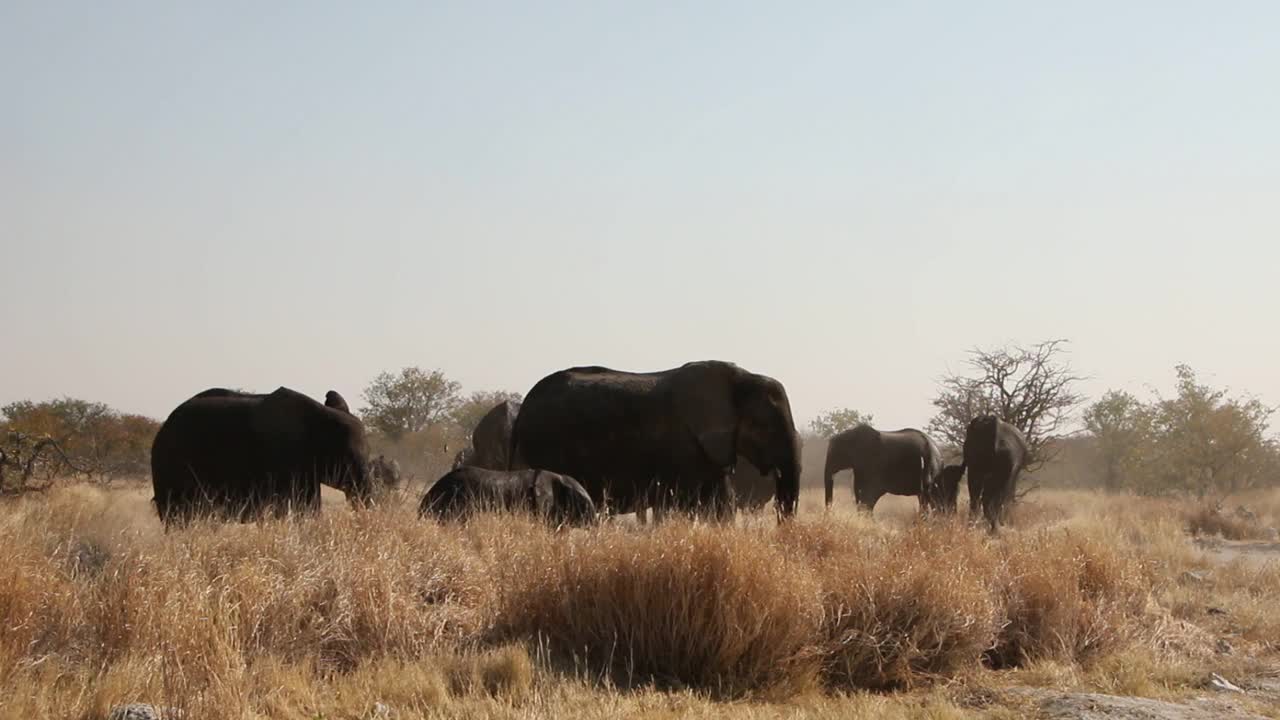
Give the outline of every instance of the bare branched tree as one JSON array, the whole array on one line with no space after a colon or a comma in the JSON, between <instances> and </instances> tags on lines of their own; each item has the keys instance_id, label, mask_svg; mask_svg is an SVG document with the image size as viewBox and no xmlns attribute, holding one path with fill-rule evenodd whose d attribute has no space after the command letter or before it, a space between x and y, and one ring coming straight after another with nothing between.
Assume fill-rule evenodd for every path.
<instances>
[{"instance_id":1,"label":"bare branched tree","mask_svg":"<svg viewBox=\"0 0 1280 720\"><path fill-rule=\"evenodd\" d=\"M955 447L962 446L969 422L979 415L994 414L1020 429L1026 437L1030 448L1028 470L1034 470L1050 460L1056 451L1053 441L1062 435L1066 425L1084 398L1073 389L1082 378L1074 373L1065 357L1067 340L1058 339L1045 341L1029 347L1017 346L986 350L972 349L967 363L974 371L969 375L949 374L942 379L940 395L932 402L939 412L929 423L929 429L936 437Z\"/></svg>"},{"instance_id":2,"label":"bare branched tree","mask_svg":"<svg viewBox=\"0 0 1280 720\"><path fill-rule=\"evenodd\" d=\"M0 449L0 495L45 491L53 484L52 476L45 478L43 482L33 482L33 477L45 456L52 453L57 455L61 464L76 472L88 474L86 470L74 463L56 440L48 436L35 437L19 432L10 431L5 434L4 442Z\"/></svg>"}]
</instances>

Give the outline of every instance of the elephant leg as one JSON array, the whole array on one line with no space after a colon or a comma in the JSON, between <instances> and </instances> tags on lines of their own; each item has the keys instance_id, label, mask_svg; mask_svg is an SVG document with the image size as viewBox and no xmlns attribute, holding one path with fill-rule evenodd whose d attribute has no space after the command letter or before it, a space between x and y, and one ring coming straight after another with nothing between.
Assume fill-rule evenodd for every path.
<instances>
[{"instance_id":1,"label":"elephant leg","mask_svg":"<svg viewBox=\"0 0 1280 720\"><path fill-rule=\"evenodd\" d=\"M883 490L877 490L865 492L864 495L865 506L869 514L874 514L874 509L880 498L885 494Z\"/></svg>"},{"instance_id":2,"label":"elephant leg","mask_svg":"<svg viewBox=\"0 0 1280 720\"><path fill-rule=\"evenodd\" d=\"M655 478L648 492L649 505L652 509L653 525L661 524L666 520L666 516L671 509L674 499L672 495L673 483L663 475Z\"/></svg>"},{"instance_id":3,"label":"elephant leg","mask_svg":"<svg viewBox=\"0 0 1280 720\"><path fill-rule=\"evenodd\" d=\"M730 475L724 473L715 485L714 508L716 519L721 522L733 522L736 510L736 499Z\"/></svg>"},{"instance_id":4,"label":"elephant leg","mask_svg":"<svg viewBox=\"0 0 1280 720\"><path fill-rule=\"evenodd\" d=\"M983 497L983 513L988 526L989 531L993 534L997 532L1000 523L1003 505L996 494L992 493Z\"/></svg>"},{"instance_id":5,"label":"elephant leg","mask_svg":"<svg viewBox=\"0 0 1280 720\"><path fill-rule=\"evenodd\" d=\"M706 474L697 485L694 512L696 517L710 519L720 522L733 519L733 491L729 476L717 469Z\"/></svg>"},{"instance_id":6,"label":"elephant leg","mask_svg":"<svg viewBox=\"0 0 1280 720\"><path fill-rule=\"evenodd\" d=\"M883 493L876 487L877 479L871 473L864 471L860 473L854 470L854 486L855 503L859 509L873 512L875 504Z\"/></svg>"},{"instance_id":7,"label":"elephant leg","mask_svg":"<svg viewBox=\"0 0 1280 720\"><path fill-rule=\"evenodd\" d=\"M652 489L650 486L639 493L633 503L633 510L638 524L642 525L646 525L648 520L647 516L649 507L652 503Z\"/></svg>"},{"instance_id":8,"label":"elephant leg","mask_svg":"<svg viewBox=\"0 0 1280 720\"><path fill-rule=\"evenodd\" d=\"M969 489L969 516L970 522L975 522L979 514L980 508L985 508L983 501L983 493L982 488L986 481L985 476L980 476L970 471L971 473L968 485Z\"/></svg>"},{"instance_id":9,"label":"elephant leg","mask_svg":"<svg viewBox=\"0 0 1280 720\"><path fill-rule=\"evenodd\" d=\"M863 498L864 496L864 488L865 478L859 475L858 471L854 470L852 487L854 498L856 508L862 508L864 504Z\"/></svg>"}]
</instances>

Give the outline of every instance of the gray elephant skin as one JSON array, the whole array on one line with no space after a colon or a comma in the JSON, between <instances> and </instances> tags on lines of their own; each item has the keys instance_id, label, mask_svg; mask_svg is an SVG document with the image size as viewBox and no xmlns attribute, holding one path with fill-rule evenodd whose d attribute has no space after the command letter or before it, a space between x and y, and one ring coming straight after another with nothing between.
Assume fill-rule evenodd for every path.
<instances>
[{"instance_id":1,"label":"gray elephant skin","mask_svg":"<svg viewBox=\"0 0 1280 720\"><path fill-rule=\"evenodd\" d=\"M925 433L911 428L894 431L880 431L867 424L860 425L832 436L829 440L824 471L824 496L827 507L833 502L834 474L847 469L853 470L853 489L855 501L859 507L872 511L880 498L886 494L917 496L923 509L945 509L936 485L942 470L941 454L936 445Z\"/></svg>"},{"instance_id":2,"label":"gray elephant skin","mask_svg":"<svg viewBox=\"0 0 1280 720\"><path fill-rule=\"evenodd\" d=\"M253 394L217 388L204 391L180 404L161 425L151 448L151 462L155 508L167 527L203 514L244 521L268 511L279 516L290 511L318 511L322 482L343 491L351 502L367 502L371 494L367 445L364 427L351 413L327 406L283 386L270 394Z\"/></svg>"},{"instance_id":3,"label":"gray elephant skin","mask_svg":"<svg viewBox=\"0 0 1280 720\"><path fill-rule=\"evenodd\" d=\"M510 465L510 451L513 428L521 407L521 402L509 400L498 404L483 416L472 433L472 444L473 454L466 464L488 469L501 470L508 469Z\"/></svg>"},{"instance_id":4,"label":"gray elephant skin","mask_svg":"<svg viewBox=\"0 0 1280 720\"><path fill-rule=\"evenodd\" d=\"M777 479L777 471L767 474L762 473L745 459L739 458L731 479L732 498L734 505L741 512L757 512L774 499ZM640 522L645 523L647 508L652 508L655 513L655 521L660 520L665 507L661 497L663 489L660 483L654 483L652 497L643 500L634 509Z\"/></svg>"},{"instance_id":5,"label":"gray elephant skin","mask_svg":"<svg viewBox=\"0 0 1280 720\"><path fill-rule=\"evenodd\" d=\"M994 415L985 415L974 418L967 427L963 450L963 466L968 478L970 501L970 516L975 517L980 506L991 531L995 531L1004 520L1009 506L1015 497L1017 480L1026 463L1029 447L1025 437L1018 428Z\"/></svg>"},{"instance_id":6,"label":"gray elephant skin","mask_svg":"<svg viewBox=\"0 0 1280 720\"><path fill-rule=\"evenodd\" d=\"M433 515L442 520L464 520L476 512L486 510L517 511L531 512L554 525L586 525L595 521L597 513L595 505L583 487L573 478L554 472L530 469L514 471L496 470L474 467L464 467L451 471L439 479L424 495L419 507L419 517Z\"/></svg>"},{"instance_id":7,"label":"gray elephant skin","mask_svg":"<svg viewBox=\"0 0 1280 720\"><path fill-rule=\"evenodd\" d=\"M577 477L601 511L633 512L654 496L655 484L682 509L691 509L723 518L733 516L730 470L741 455L765 475L777 472L775 487L779 517L794 515L799 492L800 446L786 392L780 382L721 361L702 361L659 372L631 373L597 366L571 368L544 377L527 394L514 427L512 456L515 467L540 467Z\"/></svg>"}]
</instances>

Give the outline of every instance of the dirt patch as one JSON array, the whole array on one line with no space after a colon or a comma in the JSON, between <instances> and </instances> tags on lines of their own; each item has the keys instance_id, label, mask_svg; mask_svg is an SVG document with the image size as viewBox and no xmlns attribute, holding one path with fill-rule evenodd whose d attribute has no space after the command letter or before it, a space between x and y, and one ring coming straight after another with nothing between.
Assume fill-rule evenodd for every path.
<instances>
[{"instance_id":1,"label":"dirt patch","mask_svg":"<svg viewBox=\"0 0 1280 720\"><path fill-rule=\"evenodd\" d=\"M1251 565L1258 566L1280 562L1280 542L1268 541L1237 541L1201 538L1194 540L1195 544L1214 563L1223 565L1239 560Z\"/></svg>"},{"instance_id":2,"label":"dirt patch","mask_svg":"<svg viewBox=\"0 0 1280 720\"><path fill-rule=\"evenodd\" d=\"M1040 716L1052 720L1214 720L1222 718L1260 719L1265 717L1247 711L1238 703L1227 699L1211 698L1200 698L1184 703L1176 703L1150 699L1090 693L1045 693L1037 701ZM1026 691L1040 696L1040 691Z\"/></svg>"}]
</instances>

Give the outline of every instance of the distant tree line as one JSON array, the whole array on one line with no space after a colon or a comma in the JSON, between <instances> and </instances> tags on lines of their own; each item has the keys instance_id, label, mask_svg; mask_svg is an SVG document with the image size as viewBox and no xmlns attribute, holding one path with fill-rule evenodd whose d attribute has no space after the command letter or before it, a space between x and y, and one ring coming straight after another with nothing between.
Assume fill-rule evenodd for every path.
<instances>
[{"instance_id":1,"label":"distant tree line","mask_svg":"<svg viewBox=\"0 0 1280 720\"><path fill-rule=\"evenodd\" d=\"M42 402L20 401L0 407L0 495L43 489L58 477L74 477L97 482L109 482L118 477L145 475L149 470L149 453L152 440L159 425L157 421L141 415L121 413L102 403L70 398Z\"/></svg>"},{"instance_id":2,"label":"distant tree line","mask_svg":"<svg viewBox=\"0 0 1280 720\"><path fill-rule=\"evenodd\" d=\"M1084 424L1095 449L1101 484L1111 490L1127 490L1153 495L1189 493L1199 496L1224 495L1280 482L1280 443L1267 432L1274 409L1245 394L1233 395L1227 390L1203 384L1188 365L1176 366L1176 395L1167 398L1155 393L1148 401L1123 391L1111 390L1084 412Z\"/></svg>"},{"instance_id":3,"label":"distant tree line","mask_svg":"<svg viewBox=\"0 0 1280 720\"><path fill-rule=\"evenodd\" d=\"M970 350L966 372L943 375L933 402L936 412L925 428L953 458L958 456L969 421L980 414L997 414L1025 433L1032 450L1030 489L1042 478L1061 478L1064 465L1076 469L1071 483L1146 494L1224 494L1280 483L1280 443L1268 430L1274 409L1246 394L1235 394L1203 384L1189 366L1178 365L1175 396L1143 399L1123 391L1110 390L1076 417L1085 400L1076 388L1082 378L1071 370L1064 339L1039 343ZM106 483L116 478L148 474L150 445L160 423L142 415L122 413L102 403L65 398L41 402L19 401L0 407L0 495L42 489L61 476ZM500 402L521 399L520 393L501 391L462 392L461 385L437 369L410 367L378 374L362 391L364 405L356 410L369 430L375 450L396 457L411 474L430 479L447 469L483 415ZM845 407L822 412L807 426L808 435L824 439L874 419L869 413Z\"/></svg>"},{"instance_id":4,"label":"distant tree line","mask_svg":"<svg viewBox=\"0 0 1280 720\"><path fill-rule=\"evenodd\" d=\"M1167 398L1156 395L1145 401L1127 392L1112 390L1082 411L1079 426L1073 421L1086 399L1075 389L1083 378L1074 373L1066 357L1066 340L1051 340L1029 346L1012 346L970 350L966 373L948 373L939 381L939 392L932 402L937 412L925 428L952 456L958 456L969 421L981 414L995 414L1021 429L1031 446L1030 475L1024 489L1034 489L1042 478L1063 476L1056 465L1071 464L1079 469L1072 484L1153 495L1177 494L1224 495L1258 487L1280 485L1280 442L1268 429L1275 409L1246 394L1235 394L1203 384L1188 365L1176 366L1176 395ZM823 439L863 422L871 423L871 415L848 408L827 411L810 423L810 433Z\"/></svg>"}]
</instances>

